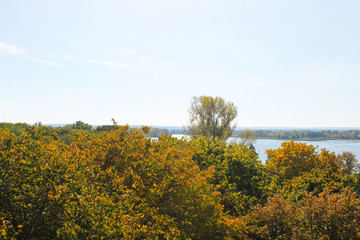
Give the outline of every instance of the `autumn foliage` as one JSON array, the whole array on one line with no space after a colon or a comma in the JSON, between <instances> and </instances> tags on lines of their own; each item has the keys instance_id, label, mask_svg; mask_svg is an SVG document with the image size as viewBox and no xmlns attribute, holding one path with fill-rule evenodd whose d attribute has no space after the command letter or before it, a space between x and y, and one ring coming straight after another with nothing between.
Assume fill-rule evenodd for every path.
<instances>
[{"instance_id":1,"label":"autumn foliage","mask_svg":"<svg viewBox=\"0 0 360 240\"><path fill-rule=\"evenodd\" d=\"M356 193L347 188L340 193L334 193L329 190L324 191L319 194L311 193L306 194L306 197L297 203L289 203L282 197L279 194L269 198L265 206L256 206L248 217L249 224L249 235L257 239L331 239L335 240L340 239L360 239L360 201Z\"/></svg>"},{"instance_id":2,"label":"autumn foliage","mask_svg":"<svg viewBox=\"0 0 360 240\"><path fill-rule=\"evenodd\" d=\"M357 173L349 171L345 178L336 156L324 150L318 152L311 146L291 142L276 150L269 151L269 161L264 165L260 162L255 151L245 146L227 143L218 139L199 138L188 141L162 135L156 142L145 136L150 129L146 127L133 131L127 126L114 126L112 130L91 134L85 130L71 130L65 134L57 131L48 132L43 127L29 127L19 135L0 129L0 239L359 239L360 202L357 193L350 187L358 184Z\"/></svg>"}]
</instances>

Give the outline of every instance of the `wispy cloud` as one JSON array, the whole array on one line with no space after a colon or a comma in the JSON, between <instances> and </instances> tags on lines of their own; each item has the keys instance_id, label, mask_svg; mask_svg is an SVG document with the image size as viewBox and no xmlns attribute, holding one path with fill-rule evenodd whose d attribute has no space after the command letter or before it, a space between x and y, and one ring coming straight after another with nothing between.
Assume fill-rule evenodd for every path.
<instances>
[{"instance_id":1,"label":"wispy cloud","mask_svg":"<svg viewBox=\"0 0 360 240\"><path fill-rule=\"evenodd\" d=\"M88 58L82 56L71 54L62 54L58 56L64 60L71 61L80 62L90 64L94 64L102 66L107 68L114 69L122 69L132 67L132 65L130 64L118 61L105 60L101 60ZM136 54L136 51L131 49L123 49L125 53L125 50L129 55L132 54Z\"/></svg>"},{"instance_id":2,"label":"wispy cloud","mask_svg":"<svg viewBox=\"0 0 360 240\"><path fill-rule=\"evenodd\" d=\"M126 64L116 61L99 61L95 62L106 67L113 69L119 69L131 67L131 65L130 64Z\"/></svg>"},{"instance_id":3,"label":"wispy cloud","mask_svg":"<svg viewBox=\"0 0 360 240\"><path fill-rule=\"evenodd\" d=\"M61 65L57 63L50 61L42 59L37 58L27 54L25 50L19 46L12 44L5 43L0 41L0 54L2 53L15 55L19 55L28 60L33 61L31 62L36 62L48 65L54 67L61 67Z\"/></svg>"},{"instance_id":4,"label":"wispy cloud","mask_svg":"<svg viewBox=\"0 0 360 240\"><path fill-rule=\"evenodd\" d=\"M0 42L0 53L4 53L17 55L20 54L25 54L25 51L20 47L16 45L6 43L2 42Z\"/></svg>"},{"instance_id":5,"label":"wispy cloud","mask_svg":"<svg viewBox=\"0 0 360 240\"><path fill-rule=\"evenodd\" d=\"M74 60L78 58L76 55L64 54L60 55L61 58L68 60Z\"/></svg>"},{"instance_id":6,"label":"wispy cloud","mask_svg":"<svg viewBox=\"0 0 360 240\"><path fill-rule=\"evenodd\" d=\"M39 59L34 59L33 61L37 62L51 66L56 67L61 67L61 64L56 63L51 61Z\"/></svg>"}]
</instances>

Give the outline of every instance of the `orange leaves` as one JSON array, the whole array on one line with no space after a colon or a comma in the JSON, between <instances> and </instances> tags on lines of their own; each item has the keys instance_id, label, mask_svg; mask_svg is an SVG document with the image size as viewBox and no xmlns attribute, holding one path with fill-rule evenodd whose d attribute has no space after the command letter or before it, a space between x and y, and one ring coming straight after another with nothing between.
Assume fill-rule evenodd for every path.
<instances>
[{"instance_id":1,"label":"orange leaves","mask_svg":"<svg viewBox=\"0 0 360 240\"><path fill-rule=\"evenodd\" d=\"M273 150L267 150L268 159L266 162L265 167L268 172L279 175L283 178L288 179L299 176L304 173L309 172L316 169L326 170L332 172L339 172L336 162L336 155L327 151L323 150L319 153L317 152L315 147L311 145L307 145L306 143L299 143L292 141L287 142L283 142L280 148Z\"/></svg>"},{"instance_id":2,"label":"orange leaves","mask_svg":"<svg viewBox=\"0 0 360 240\"><path fill-rule=\"evenodd\" d=\"M269 239L358 239L358 231L360 224L360 200L357 195L351 189L347 188L340 193L334 193L329 190L326 190L318 195L313 193L307 194L304 199L296 203L288 203L285 199L278 195L269 198L267 203L264 207L258 206L248 216L249 229L250 233L254 238Z\"/></svg>"},{"instance_id":3,"label":"orange leaves","mask_svg":"<svg viewBox=\"0 0 360 240\"><path fill-rule=\"evenodd\" d=\"M337 163L338 161L336 155L327 151L324 149L318 152L314 146L303 143L297 143L293 141L282 143L281 148L273 150L267 150L268 158L267 162L265 164L265 168L268 173L269 179L271 182L268 189L273 192L278 193L290 200L294 201L298 201L305 197L306 192L311 192L315 190L322 191L327 188L341 190L344 186L340 169Z\"/></svg>"}]
</instances>

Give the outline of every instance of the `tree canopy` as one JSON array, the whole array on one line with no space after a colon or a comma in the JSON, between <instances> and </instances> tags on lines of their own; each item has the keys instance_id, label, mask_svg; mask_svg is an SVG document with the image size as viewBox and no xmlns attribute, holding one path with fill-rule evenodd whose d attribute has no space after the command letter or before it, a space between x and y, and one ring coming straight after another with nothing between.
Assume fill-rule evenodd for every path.
<instances>
[{"instance_id":1,"label":"tree canopy","mask_svg":"<svg viewBox=\"0 0 360 240\"><path fill-rule=\"evenodd\" d=\"M226 102L223 98L219 97L202 96L198 97L194 96L192 100L191 106L189 109L189 123L187 133L191 136L196 138L200 136L211 137L213 138L218 137L221 139L226 139L231 136L235 128L235 124L232 124L234 120L237 116L237 109L235 105L231 102Z\"/></svg>"},{"instance_id":2,"label":"tree canopy","mask_svg":"<svg viewBox=\"0 0 360 240\"><path fill-rule=\"evenodd\" d=\"M0 239L180 239L354 239L359 239L360 220L360 175L356 158L351 152L338 155L303 143L285 142L280 148L268 151L268 161L262 164L253 148L236 143L229 143L218 138L200 137L187 140L162 135L156 141L148 137L150 127L131 129L127 126L118 126L114 121L115 127L95 133L94 129L73 129L69 126L58 128L38 125L34 126L21 125L25 130L15 135L8 129L0 129Z\"/></svg>"}]
</instances>

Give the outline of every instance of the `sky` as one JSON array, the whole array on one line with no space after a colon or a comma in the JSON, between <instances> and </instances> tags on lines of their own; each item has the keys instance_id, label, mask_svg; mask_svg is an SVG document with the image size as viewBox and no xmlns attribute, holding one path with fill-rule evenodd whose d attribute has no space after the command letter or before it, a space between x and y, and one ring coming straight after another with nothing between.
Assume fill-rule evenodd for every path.
<instances>
[{"instance_id":1,"label":"sky","mask_svg":"<svg viewBox=\"0 0 360 240\"><path fill-rule=\"evenodd\" d=\"M360 127L360 1L350 0L139 0L1 0L0 5L0 122L19 122L51 124L60 123L73 123L78 120L95 125L111 124L112 117L120 124L159 126L186 126L188 122L188 110L193 96L219 96L234 103L238 107L237 127Z\"/></svg>"}]
</instances>

